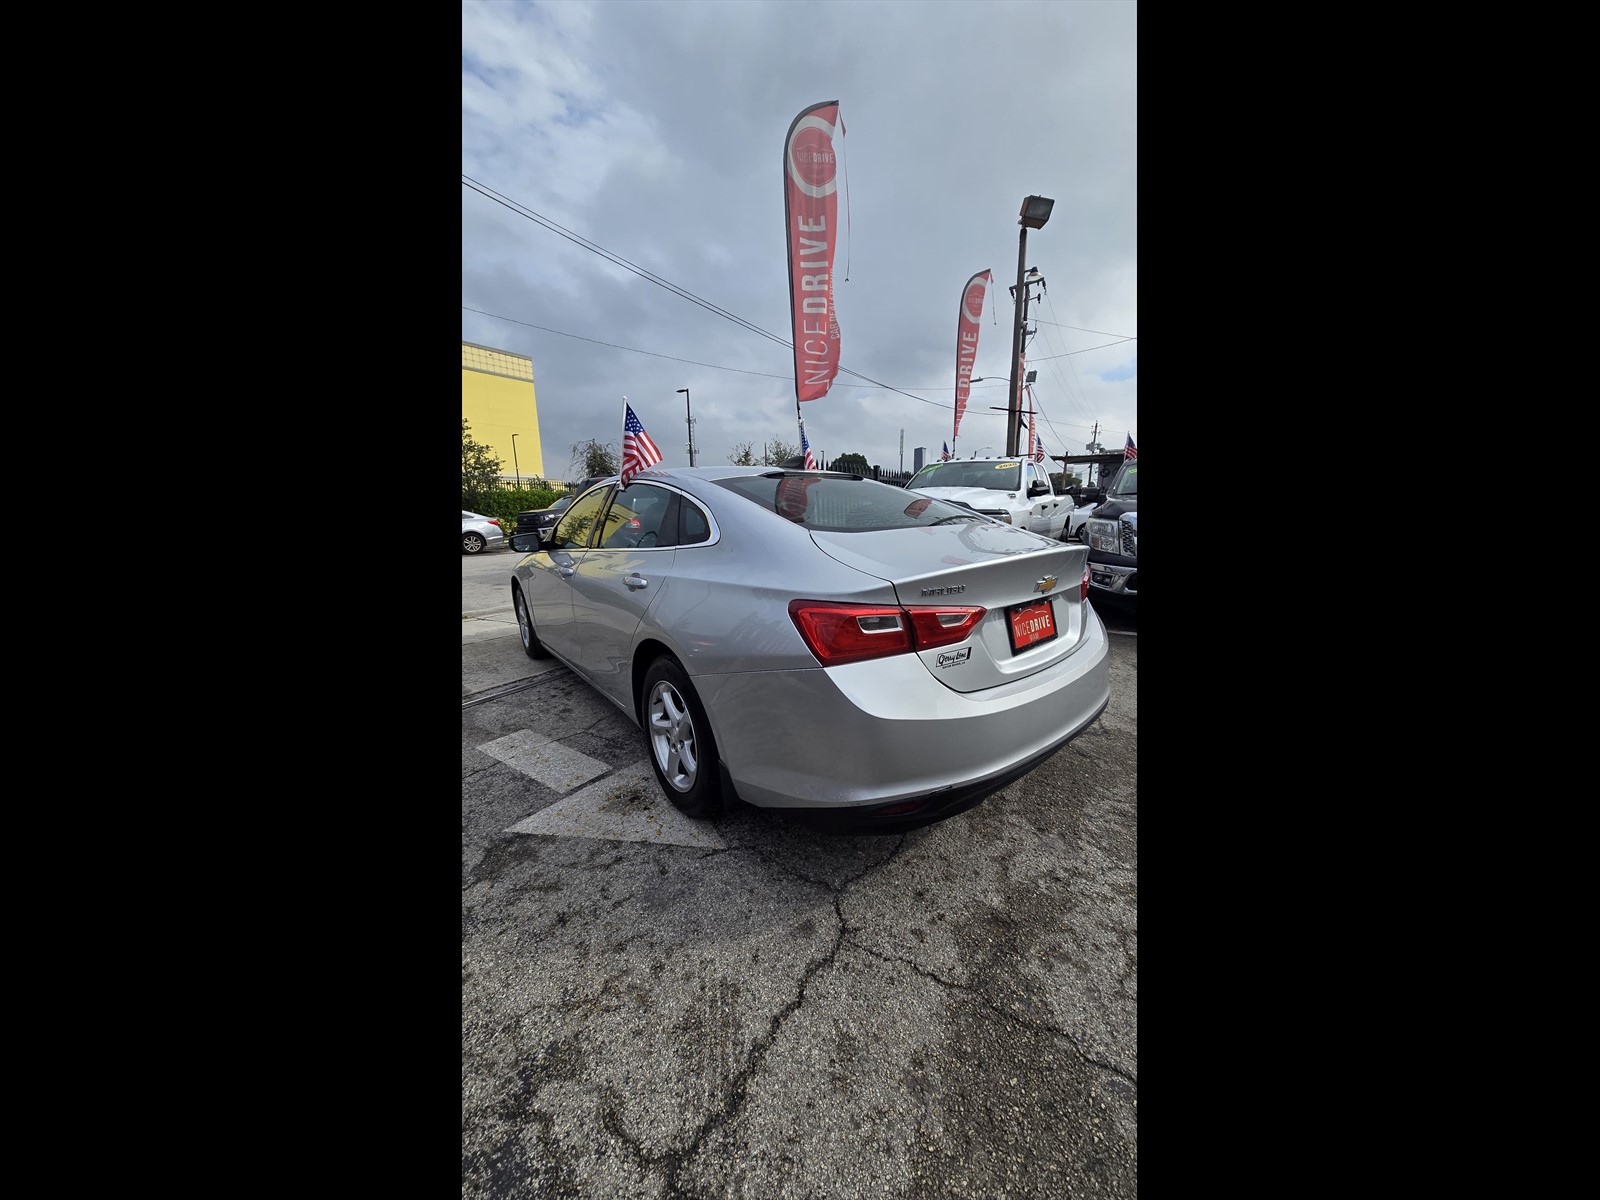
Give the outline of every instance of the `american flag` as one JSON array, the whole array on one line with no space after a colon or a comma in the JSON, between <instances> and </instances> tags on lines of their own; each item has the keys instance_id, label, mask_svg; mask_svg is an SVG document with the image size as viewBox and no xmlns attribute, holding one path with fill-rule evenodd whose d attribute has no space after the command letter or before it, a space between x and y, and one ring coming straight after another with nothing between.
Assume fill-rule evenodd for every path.
<instances>
[{"instance_id":1,"label":"american flag","mask_svg":"<svg viewBox=\"0 0 1600 1200\"><path fill-rule=\"evenodd\" d=\"M940 457L940 461L948 461L950 458L950 450L947 441L943 445L943 449Z\"/></svg>"},{"instance_id":2,"label":"american flag","mask_svg":"<svg viewBox=\"0 0 1600 1200\"><path fill-rule=\"evenodd\" d=\"M804 429L803 424L800 430L802 441L802 446L804 457L804 468L807 470L817 470L817 462L811 449Z\"/></svg>"},{"instance_id":3,"label":"american flag","mask_svg":"<svg viewBox=\"0 0 1600 1200\"><path fill-rule=\"evenodd\" d=\"M1036 463L1040 463L1044 462L1047 456L1042 441L1042 437L1034 436L1035 449L1033 457Z\"/></svg>"},{"instance_id":4,"label":"american flag","mask_svg":"<svg viewBox=\"0 0 1600 1200\"><path fill-rule=\"evenodd\" d=\"M1129 432L1125 443L1124 456L1125 461L1137 458L1137 450L1134 442Z\"/></svg>"},{"instance_id":5,"label":"american flag","mask_svg":"<svg viewBox=\"0 0 1600 1200\"><path fill-rule=\"evenodd\" d=\"M624 403L626 410L621 462L620 482L622 487L627 487L632 477L646 468L662 461L662 454L645 430L629 404Z\"/></svg>"}]
</instances>

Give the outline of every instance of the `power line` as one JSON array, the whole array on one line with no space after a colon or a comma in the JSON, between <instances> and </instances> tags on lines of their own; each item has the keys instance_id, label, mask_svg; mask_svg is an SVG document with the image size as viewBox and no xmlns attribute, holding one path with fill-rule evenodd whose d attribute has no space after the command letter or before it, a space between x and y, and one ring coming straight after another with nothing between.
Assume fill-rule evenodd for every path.
<instances>
[{"instance_id":1,"label":"power line","mask_svg":"<svg viewBox=\"0 0 1600 1200\"><path fill-rule=\"evenodd\" d=\"M791 348L793 344L633 263L497 192L464 173L461 178L467 186L511 211L628 270L669 291L768 339Z\"/></svg>"},{"instance_id":2,"label":"power line","mask_svg":"<svg viewBox=\"0 0 1600 1200\"><path fill-rule=\"evenodd\" d=\"M791 380L793 375L767 373L685 359L591 338L482 310L462 304L463 311L471 312L491 318L603 346L706 368L776 379ZM874 381L859 384L835 383L840 387L873 387L884 388L938 407L953 410L954 406L912 395L909 391ZM950 385L930 385L919 390L944 391ZM975 387L971 390L990 390L986 387ZM854 372L848 372L864 379L869 378Z\"/></svg>"},{"instance_id":3,"label":"power line","mask_svg":"<svg viewBox=\"0 0 1600 1200\"><path fill-rule=\"evenodd\" d=\"M505 197L463 173L463 182L472 189L523 217L628 270L746 329L792 350L794 344L668 281L546 218L523 205ZM941 404L899 389L841 365L838 370L874 385L926 404L953 410L953 405Z\"/></svg>"},{"instance_id":4,"label":"power line","mask_svg":"<svg viewBox=\"0 0 1600 1200\"><path fill-rule=\"evenodd\" d=\"M1059 354L1033 360L1034 361L1049 361L1056 358L1068 357L1119 344L1126 341L1137 340L1136 338L1128 337L1115 342L1107 343L1074 351L1070 351ZM1058 324L1053 322L1044 322L1048 324ZM1074 328L1067 325L1066 328Z\"/></svg>"},{"instance_id":5,"label":"power line","mask_svg":"<svg viewBox=\"0 0 1600 1200\"><path fill-rule=\"evenodd\" d=\"M1048 321L1038 318L1034 318L1037 322L1080 331L1094 333L1101 336L1107 336L1123 340L1137 340L1134 336L1117 334L1067 325L1059 322Z\"/></svg>"}]
</instances>

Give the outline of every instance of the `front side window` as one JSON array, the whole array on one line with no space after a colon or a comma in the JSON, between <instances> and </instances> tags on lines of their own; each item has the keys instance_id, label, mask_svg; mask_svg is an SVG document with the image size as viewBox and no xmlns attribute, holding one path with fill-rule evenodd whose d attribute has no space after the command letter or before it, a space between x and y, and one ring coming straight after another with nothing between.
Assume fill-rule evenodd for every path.
<instances>
[{"instance_id":1,"label":"front side window","mask_svg":"<svg viewBox=\"0 0 1600 1200\"><path fill-rule=\"evenodd\" d=\"M604 549L658 548L675 544L676 519L673 510L676 494L649 484L634 484L617 493L605 517L603 529L597 547Z\"/></svg>"},{"instance_id":2,"label":"front side window","mask_svg":"<svg viewBox=\"0 0 1600 1200\"><path fill-rule=\"evenodd\" d=\"M550 550L563 549L570 550L583 549L587 547L603 505L610 492L610 488L599 488L586 494L570 505L558 522L548 546Z\"/></svg>"}]
</instances>

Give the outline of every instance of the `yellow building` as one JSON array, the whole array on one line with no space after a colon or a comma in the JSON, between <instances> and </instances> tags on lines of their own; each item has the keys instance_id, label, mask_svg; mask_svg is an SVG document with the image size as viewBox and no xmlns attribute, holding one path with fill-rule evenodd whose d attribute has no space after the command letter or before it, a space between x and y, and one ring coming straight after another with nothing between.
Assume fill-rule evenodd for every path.
<instances>
[{"instance_id":1,"label":"yellow building","mask_svg":"<svg viewBox=\"0 0 1600 1200\"><path fill-rule=\"evenodd\" d=\"M501 479L509 483L544 477L531 358L493 348L462 342L462 414L470 428L471 437L502 460Z\"/></svg>"}]
</instances>

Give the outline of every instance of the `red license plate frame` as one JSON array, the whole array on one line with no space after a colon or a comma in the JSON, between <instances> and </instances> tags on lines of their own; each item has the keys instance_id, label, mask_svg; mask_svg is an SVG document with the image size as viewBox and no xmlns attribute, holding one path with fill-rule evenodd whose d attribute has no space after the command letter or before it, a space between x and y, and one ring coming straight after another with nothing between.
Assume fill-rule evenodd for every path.
<instances>
[{"instance_id":1,"label":"red license plate frame","mask_svg":"<svg viewBox=\"0 0 1600 1200\"><path fill-rule=\"evenodd\" d=\"M1058 634L1051 599L1046 599L1015 606L1007 610L1008 628L1013 654L1019 653L1025 649L1055 639ZM1042 618L1043 623L1037 626L1033 623Z\"/></svg>"}]
</instances>

